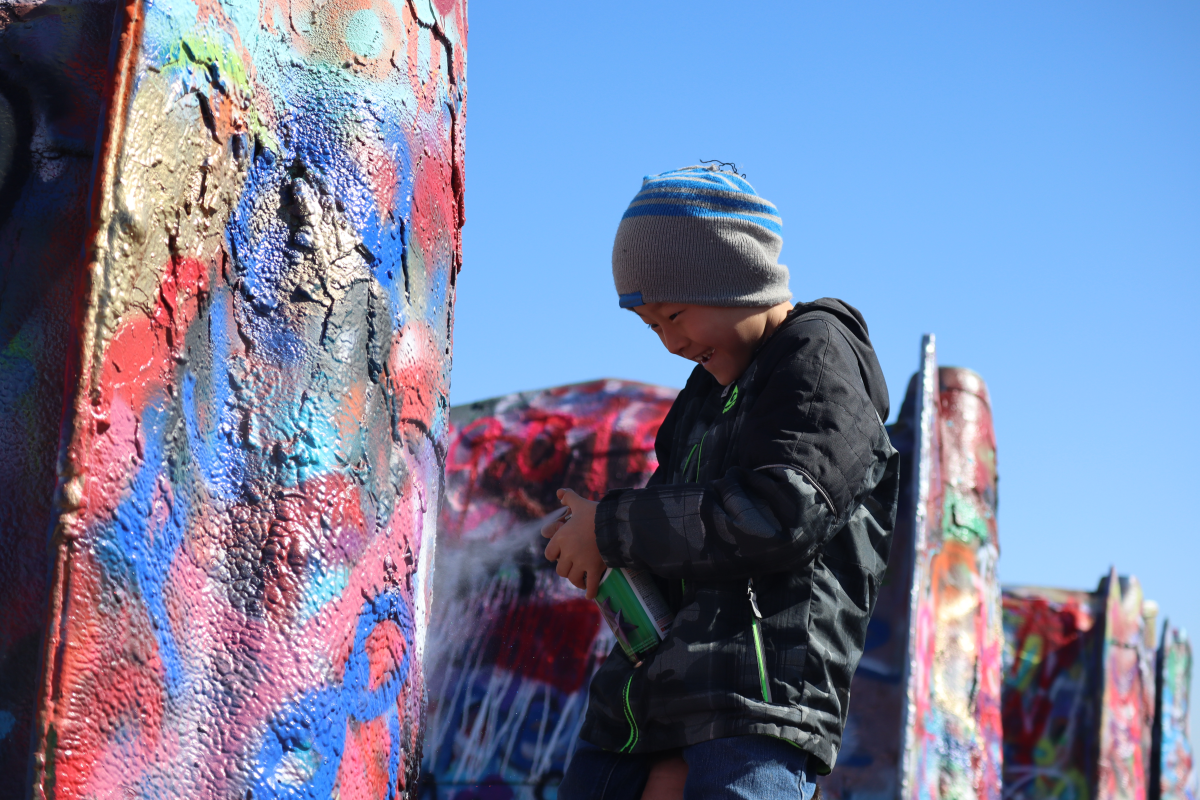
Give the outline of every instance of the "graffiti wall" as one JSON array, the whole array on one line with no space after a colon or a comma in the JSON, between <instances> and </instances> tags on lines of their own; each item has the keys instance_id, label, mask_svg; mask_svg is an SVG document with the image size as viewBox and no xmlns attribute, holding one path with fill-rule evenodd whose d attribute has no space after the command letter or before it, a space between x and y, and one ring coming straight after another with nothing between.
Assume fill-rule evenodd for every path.
<instances>
[{"instance_id":1,"label":"graffiti wall","mask_svg":"<svg viewBox=\"0 0 1200 800\"><path fill-rule=\"evenodd\" d=\"M453 409L451 441L446 460L446 488L439 531L437 576L427 664L430 695L421 796L432 798L552 798L579 736L591 677L614 643L594 603L556 574L542 554L541 520L560 507L554 492L564 486L597 500L609 489L643 485L657 465L653 449L655 435L676 391L632 382L609 380L507 396Z\"/></svg>"},{"instance_id":2,"label":"graffiti wall","mask_svg":"<svg viewBox=\"0 0 1200 800\"><path fill-rule=\"evenodd\" d=\"M1099 589L1105 604L1105 631L1102 659L1102 710L1096 796L1097 800L1145 800L1148 793L1154 707L1154 663L1153 654L1154 620L1145 618L1142 591L1136 577L1119 578L1114 569Z\"/></svg>"},{"instance_id":3,"label":"graffiti wall","mask_svg":"<svg viewBox=\"0 0 1200 800\"><path fill-rule=\"evenodd\" d=\"M1061 798L1065 800L1165 797L1167 791L1185 791L1191 768L1186 726L1187 678L1179 672L1169 673L1182 695L1172 695L1169 689L1156 690L1154 634L1157 606L1144 599L1136 577L1119 577L1113 570L1094 592L1011 586L1004 591L1005 637L1003 716L1004 720L1004 791L1006 798ZM1163 751L1151 748L1170 739L1174 744ZM1168 651L1166 633L1160 655ZM1178 754L1168 764L1168 751ZM1156 718L1156 702L1163 704Z\"/></svg>"},{"instance_id":4,"label":"graffiti wall","mask_svg":"<svg viewBox=\"0 0 1200 800\"><path fill-rule=\"evenodd\" d=\"M1197 796L1195 752L1192 747L1189 734L1189 700L1192 672L1192 653L1189 640L1181 630L1165 622L1156 660L1157 672L1157 701L1153 739L1150 800L1196 800Z\"/></svg>"},{"instance_id":5,"label":"graffiti wall","mask_svg":"<svg viewBox=\"0 0 1200 800\"><path fill-rule=\"evenodd\" d=\"M1005 643L1003 673L1004 791L1005 800L1055 798L1062 800L1088 800L1093 797L1099 742L1101 654L1103 650L1104 608L1098 595L1089 592L1029 587L1005 588L1003 599Z\"/></svg>"},{"instance_id":6,"label":"graffiti wall","mask_svg":"<svg viewBox=\"0 0 1200 800\"><path fill-rule=\"evenodd\" d=\"M62 37L61 26L105 9L79 3L4 11L4 45L23 56L44 51L102 101L90 138L89 209L79 206L83 183L65 184L56 216L23 210L22 241L6 240L6 264L36 264L38 239L53 241L74 213L86 234L68 300L54 307L55 272L34 280L26 310L68 308L70 350L58 343L68 379L55 403L53 385L2 399L13 406L46 398L49 420L27 417L21 431L34 454L60 449L47 601L40 601L45 639L32 769L38 797L394 797L412 793L420 758L424 634L445 447L454 283L461 259L466 10L462 0L196 3L189 0L133 0L119 8L108 37L92 24L93 51ZM30 128L34 166L62 182L73 168L45 113L8 100L8 115ZM3 369L18 375L52 351L40 329L6 309ZM20 538L45 552L48 526L31 504ZM22 627L5 628L0 657L10 664ZM60 272L70 272L72 243L64 240ZM22 608L39 606L35 585Z\"/></svg>"},{"instance_id":7,"label":"graffiti wall","mask_svg":"<svg viewBox=\"0 0 1200 800\"><path fill-rule=\"evenodd\" d=\"M911 620L901 796L905 800L936 800L940 798L999 798L1001 788L1002 736L1000 713L1000 676L1003 639L997 566L999 551L996 516L996 452L988 391L978 374L962 368L935 368L931 336L926 342L919 391L923 399L922 446L939 455L917 474L915 565L910 608Z\"/></svg>"},{"instance_id":8,"label":"graffiti wall","mask_svg":"<svg viewBox=\"0 0 1200 800\"><path fill-rule=\"evenodd\" d=\"M64 372L72 331L75 286L82 266L80 256L86 235L94 146L102 105L115 4L108 3L47 2L39 5L0 5L0 453L0 627L0 799L24 798L38 691L38 670L44 629L50 563L46 538L51 525L64 392Z\"/></svg>"}]
</instances>

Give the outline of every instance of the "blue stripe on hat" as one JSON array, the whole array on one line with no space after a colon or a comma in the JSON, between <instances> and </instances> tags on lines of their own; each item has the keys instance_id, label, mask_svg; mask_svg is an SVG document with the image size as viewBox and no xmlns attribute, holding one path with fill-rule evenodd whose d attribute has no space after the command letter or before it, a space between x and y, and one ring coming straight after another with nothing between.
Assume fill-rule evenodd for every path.
<instances>
[{"instance_id":1,"label":"blue stripe on hat","mask_svg":"<svg viewBox=\"0 0 1200 800\"><path fill-rule=\"evenodd\" d=\"M652 182L696 181L733 191L758 195L750 183L736 174L706 167L699 167L694 166L644 177L643 185Z\"/></svg>"},{"instance_id":2,"label":"blue stripe on hat","mask_svg":"<svg viewBox=\"0 0 1200 800\"><path fill-rule=\"evenodd\" d=\"M784 224L779 214L760 205L748 204L720 204L677 198L660 200L649 200L631 204L622 215L622 219L661 215L666 217L689 216L680 214L680 209L693 209L706 212L703 216L719 216L724 213L761 219L764 223L772 222L778 225Z\"/></svg>"},{"instance_id":3,"label":"blue stripe on hat","mask_svg":"<svg viewBox=\"0 0 1200 800\"><path fill-rule=\"evenodd\" d=\"M632 308L638 306L644 305L641 291L637 292L619 295L619 304L621 308Z\"/></svg>"},{"instance_id":4,"label":"blue stripe on hat","mask_svg":"<svg viewBox=\"0 0 1200 800\"><path fill-rule=\"evenodd\" d=\"M738 219L755 224L782 237L782 225L778 218L739 213L724 212L693 205L675 204L661 204L628 209L622 219L645 216L716 218Z\"/></svg>"},{"instance_id":5,"label":"blue stripe on hat","mask_svg":"<svg viewBox=\"0 0 1200 800\"><path fill-rule=\"evenodd\" d=\"M767 200L752 194L728 191L689 182L685 184L657 184L650 186L644 186L635 197L633 203L642 198L665 197L693 197L698 199L707 198L713 201L719 201L749 203L763 206L774 210L775 206Z\"/></svg>"},{"instance_id":6,"label":"blue stripe on hat","mask_svg":"<svg viewBox=\"0 0 1200 800\"><path fill-rule=\"evenodd\" d=\"M705 167L690 167L645 177L641 189L623 215L623 219L646 216L720 218L737 219L756 224L776 234L782 235L782 220L775 206L758 195L748 181L735 174Z\"/></svg>"}]
</instances>

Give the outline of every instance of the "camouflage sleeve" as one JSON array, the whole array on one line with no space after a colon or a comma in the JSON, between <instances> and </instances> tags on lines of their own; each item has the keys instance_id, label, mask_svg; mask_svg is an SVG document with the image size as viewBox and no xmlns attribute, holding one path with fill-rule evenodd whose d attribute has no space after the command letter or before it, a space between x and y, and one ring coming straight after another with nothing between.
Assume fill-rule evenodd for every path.
<instances>
[{"instance_id":1,"label":"camouflage sleeve","mask_svg":"<svg viewBox=\"0 0 1200 800\"><path fill-rule=\"evenodd\" d=\"M751 471L736 466L721 478L706 484L661 485L638 490L619 490L608 494L596 512L597 541L606 562L612 567L631 566L646 567L662 577L702 580L732 580L788 569L807 560L840 528L838 517L816 487L797 469L776 465Z\"/></svg>"}]
</instances>

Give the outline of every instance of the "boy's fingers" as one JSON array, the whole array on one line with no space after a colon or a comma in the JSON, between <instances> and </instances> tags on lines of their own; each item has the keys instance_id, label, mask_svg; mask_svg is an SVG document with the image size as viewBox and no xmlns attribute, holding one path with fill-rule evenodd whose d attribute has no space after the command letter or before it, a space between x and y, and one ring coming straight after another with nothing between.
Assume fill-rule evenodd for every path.
<instances>
[{"instance_id":1,"label":"boy's fingers","mask_svg":"<svg viewBox=\"0 0 1200 800\"><path fill-rule=\"evenodd\" d=\"M563 505L570 507L574 512L574 501L580 499L578 494L569 489L560 489L557 493Z\"/></svg>"},{"instance_id":2,"label":"boy's fingers","mask_svg":"<svg viewBox=\"0 0 1200 800\"><path fill-rule=\"evenodd\" d=\"M564 523L563 518L557 518L544 526L541 530L541 535L545 538L550 539Z\"/></svg>"},{"instance_id":3,"label":"boy's fingers","mask_svg":"<svg viewBox=\"0 0 1200 800\"><path fill-rule=\"evenodd\" d=\"M560 577L569 578L573 565L571 561L565 558L561 558L557 560L556 572Z\"/></svg>"},{"instance_id":4,"label":"boy's fingers","mask_svg":"<svg viewBox=\"0 0 1200 800\"><path fill-rule=\"evenodd\" d=\"M552 539L547 545L544 552L546 559L552 561L557 561L561 551L561 544L556 540Z\"/></svg>"},{"instance_id":5,"label":"boy's fingers","mask_svg":"<svg viewBox=\"0 0 1200 800\"><path fill-rule=\"evenodd\" d=\"M575 567L570 572L567 579L577 588L584 589L586 586L586 578L587 574L582 567Z\"/></svg>"},{"instance_id":6,"label":"boy's fingers","mask_svg":"<svg viewBox=\"0 0 1200 800\"><path fill-rule=\"evenodd\" d=\"M594 600L597 594L601 578L604 573L603 569L598 570L592 569L587 572L586 593L587 599Z\"/></svg>"}]
</instances>

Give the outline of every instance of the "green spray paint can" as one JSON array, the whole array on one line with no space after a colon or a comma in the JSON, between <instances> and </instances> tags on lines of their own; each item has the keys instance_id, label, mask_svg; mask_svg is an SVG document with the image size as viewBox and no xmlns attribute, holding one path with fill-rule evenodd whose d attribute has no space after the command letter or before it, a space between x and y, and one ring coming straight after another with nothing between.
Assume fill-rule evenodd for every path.
<instances>
[{"instance_id":1,"label":"green spray paint can","mask_svg":"<svg viewBox=\"0 0 1200 800\"><path fill-rule=\"evenodd\" d=\"M673 620L673 615L649 571L626 568L616 569L609 568L602 579L595 599L602 614L615 635L623 650L635 665L640 665L643 655L665 638Z\"/></svg>"}]
</instances>

